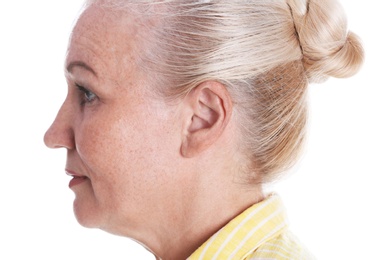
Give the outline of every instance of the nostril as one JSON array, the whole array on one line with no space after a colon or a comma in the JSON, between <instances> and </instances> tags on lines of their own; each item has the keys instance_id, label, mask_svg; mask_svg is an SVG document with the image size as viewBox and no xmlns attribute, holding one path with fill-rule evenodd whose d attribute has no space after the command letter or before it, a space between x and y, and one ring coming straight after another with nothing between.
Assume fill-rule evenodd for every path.
<instances>
[{"instance_id":1,"label":"nostril","mask_svg":"<svg viewBox=\"0 0 390 260\"><path fill-rule=\"evenodd\" d=\"M75 145L74 144L74 136L73 131L70 127L66 127L63 125L57 125L55 121L46 132L44 135L44 142L47 147L52 149L61 148L73 149Z\"/></svg>"},{"instance_id":2,"label":"nostril","mask_svg":"<svg viewBox=\"0 0 390 260\"><path fill-rule=\"evenodd\" d=\"M75 145L74 136L74 131L72 127L73 118L72 115L73 115L72 106L68 104L70 103L65 101L61 107L54 121L44 135L44 142L47 147L52 148L61 148L74 149Z\"/></svg>"}]
</instances>

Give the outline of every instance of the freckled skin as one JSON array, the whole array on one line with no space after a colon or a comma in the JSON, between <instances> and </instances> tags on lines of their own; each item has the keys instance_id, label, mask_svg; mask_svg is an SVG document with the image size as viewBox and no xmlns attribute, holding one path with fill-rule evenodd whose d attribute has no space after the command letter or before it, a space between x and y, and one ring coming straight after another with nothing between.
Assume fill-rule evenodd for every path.
<instances>
[{"instance_id":1,"label":"freckled skin","mask_svg":"<svg viewBox=\"0 0 390 260\"><path fill-rule=\"evenodd\" d=\"M66 169L79 175L86 176L87 180L71 187L75 194L74 209L77 219L83 226L97 228L136 240L163 259L185 259L208 238L235 216L260 199L259 187L242 185L234 180L237 175L237 154L235 140L235 127L222 111L232 111L230 107L221 107L230 102L226 89L219 83L205 83L207 93L220 93L211 95L206 112L198 107L205 107L200 94L191 94L175 103L167 105L162 98L152 94L151 81L146 72L137 69L138 57L147 47L149 39L145 27L129 14L114 14L93 4L82 14L73 31L66 60L68 89L68 94L55 120L44 136L47 147L67 149ZM211 120L225 123L206 124L202 129L203 123ZM190 145L187 137L195 137ZM225 102L211 102L223 98ZM198 113L207 118L201 120ZM215 119L209 115L218 115ZM78 86L84 87L81 92Z\"/></svg>"},{"instance_id":2,"label":"freckled skin","mask_svg":"<svg viewBox=\"0 0 390 260\"><path fill-rule=\"evenodd\" d=\"M88 177L88 181L73 187L76 196L74 204L75 215L81 224L88 227L98 227L116 234L136 236L138 228L145 225L145 216L152 217L160 210L168 210L166 198L174 194L178 176L172 167L180 154L180 129L175 118L175 107L166 105L161 99L153 98L146 92L145 79L133 66L134 54L138 47L136 26L129 26L133 21L129 18L123 18L121 23L117 21L122 17L115 17L93 6L81 16L72 34L66 64L75 61L82 61L90 66L97 76L81 67L76 66L67 75L69 93L55 121L45 136L49 145L68 148L66 168ZM98 96L98 99L82 107L79 103L79 93L73 82L79 82ZM175 136L171 133L175 131L179 131ZM184 178L180 182L186 182Z\"/></svg>"}]
</instances>

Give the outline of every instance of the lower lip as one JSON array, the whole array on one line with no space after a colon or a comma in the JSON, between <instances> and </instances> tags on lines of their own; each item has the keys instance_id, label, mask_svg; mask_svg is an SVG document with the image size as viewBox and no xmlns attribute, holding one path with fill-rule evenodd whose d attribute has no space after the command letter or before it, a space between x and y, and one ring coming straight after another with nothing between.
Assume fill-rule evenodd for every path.
<instances>
[{"instance_id":1,"label":"lower lip","mask_svg":"<svg viewBox=\"0 0 390 260\"><path fill-rule=\"evenodd\" d=\"M89 178L85 177L73 177L69 183L69 188L73 188L72 187L82 183L86 181Z\"/></svg>"}]
</instances>

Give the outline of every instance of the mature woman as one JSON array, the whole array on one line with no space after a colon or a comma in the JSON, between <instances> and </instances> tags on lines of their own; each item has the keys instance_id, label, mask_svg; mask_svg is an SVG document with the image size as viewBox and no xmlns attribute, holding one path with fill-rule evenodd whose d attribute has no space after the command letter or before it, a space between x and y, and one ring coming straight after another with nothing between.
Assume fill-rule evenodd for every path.
<instances>
[{"instance_id":1,"label":"mature woman","mask_svg":"<svg viewBox=\"0 0 390 260\"><path fill-rule=\"evenodd\" d=\"M66 173L73 177L69 185L75 194L74 211L80 224L134 239L144 245L160 259L307 259L311 256L287 228L284 210L279 197L275 194L265 194L261 186L287 171L298 157L304 139L306 119L306 95L308 83L322 81L328 77L346 77L356 73L362 61L362 49L356 36L346 31L346 20L339 4L333 0L193 0L189 1L171 0L152 1L144 0L97 0L88 2L72 33L66 60L66 77L68 84L68 94L53 124L45 135L45 142L50 148L67 148Z\"/></svg>"}]
</instances>

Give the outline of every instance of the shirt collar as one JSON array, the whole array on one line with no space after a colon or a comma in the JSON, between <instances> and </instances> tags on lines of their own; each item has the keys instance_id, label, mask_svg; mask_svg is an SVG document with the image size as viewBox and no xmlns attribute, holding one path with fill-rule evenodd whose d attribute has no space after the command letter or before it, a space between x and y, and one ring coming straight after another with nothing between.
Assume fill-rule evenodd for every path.
<instances>
[{"instance_id":1,"label":"shirt collar","mask_svg":"<svg viewBox=\"0 0 390 260\"><path fill-rule=\"evenodd\" d=\"M262 244L280 234L287 226L287 222L284 208L279 195L272 194L263 201L252 206L232 220L229 223L216 233L191 255L187 260L198 260L205 259L209 260L218 259L243 259L253 252Z\"/></svg>"}]
</instances>

